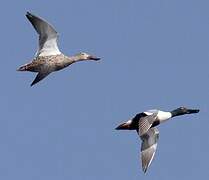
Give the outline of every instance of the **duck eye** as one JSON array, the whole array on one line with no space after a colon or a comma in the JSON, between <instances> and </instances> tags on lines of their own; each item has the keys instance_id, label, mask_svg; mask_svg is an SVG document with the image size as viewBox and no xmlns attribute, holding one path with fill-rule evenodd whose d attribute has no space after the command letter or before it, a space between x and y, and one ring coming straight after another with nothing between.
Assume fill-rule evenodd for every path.
<instances>
[{"instance_id":1,"label":"duck eye","mask_svg":"<svg viewBox=\"0 0 209 180\"><path fill-rule=\"evenodd\" d=\"M185 107L180 107L181 110L185 110Z\"/></svg>"}]
</instances>

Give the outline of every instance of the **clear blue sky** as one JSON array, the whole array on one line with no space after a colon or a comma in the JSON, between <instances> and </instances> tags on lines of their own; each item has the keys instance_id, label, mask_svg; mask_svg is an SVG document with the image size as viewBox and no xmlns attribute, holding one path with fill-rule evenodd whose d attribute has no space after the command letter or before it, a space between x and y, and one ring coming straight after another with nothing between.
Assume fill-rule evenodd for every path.
<instances>
[{"instance_id":1,"label":"clear blue sky","mask_svg":"<svg viewBox=\"0 0 209 180\"><path fill-rule=\"evenodd\" d=\"M144 179L148 180L207 179L209 175L208 166L209 138L208 133L209 117L209 87L208 83L209 75L209 2L205 0L130 0L126 1L116 0L107 0L103 1L93 0L76 0L54 1L47 0L23 1L14 1L9 0L1 2L0 14L1 20L1 63L0 80L1 84L0 103L1 114L0 127L0 179L7 180L17 179L26 180L67 180L71 179L86 180L128 179L133 180ZM37 45L37 36L29 21L24 17L27 10L46 19L56 28L60 35L59 44L60 48L65 54L72 55L78 52L83 51L102 57L102 62L83 62L75 64L63 71L52 74L31 89L30 85L36 74L16 72L17 67L31 60L35 53ZM140 143L136 133L131 131L120 132L113 130L118 124L144 110L156 108L163 110L172 110L182 105L201 109L200 113L195 115L178 117L159 127L160 133L160 138L155 158L146 175L143 174L139 157Z\"/></svg>"}]
</instances>

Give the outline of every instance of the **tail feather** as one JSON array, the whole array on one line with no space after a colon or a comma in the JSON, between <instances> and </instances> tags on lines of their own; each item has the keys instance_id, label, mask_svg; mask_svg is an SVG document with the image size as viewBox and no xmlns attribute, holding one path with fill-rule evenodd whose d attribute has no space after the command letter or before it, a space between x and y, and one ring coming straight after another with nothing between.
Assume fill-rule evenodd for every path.
<instances>
[{"instance_id":1,"label":"tail feather","mask_svg":"<svg viewBox=\"0 0 209 180\"><path fill-rule=\"evenodd\" d=\"M24 65L18 68L17 71L27 71L28 67L27 63L26 65Z\"/></svg>"}]
</instances>

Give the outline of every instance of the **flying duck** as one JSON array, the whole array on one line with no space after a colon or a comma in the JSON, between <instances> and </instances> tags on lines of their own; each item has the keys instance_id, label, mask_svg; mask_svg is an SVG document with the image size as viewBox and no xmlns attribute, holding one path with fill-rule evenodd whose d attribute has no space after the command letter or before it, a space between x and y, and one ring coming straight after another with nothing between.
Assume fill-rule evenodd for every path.
<instances>
[{"instance_id":1,"label":"flying duck","mask_svg":"<svg viewBox=\"0 0 209 180\"><path fill-rule=\"evenodd\" d=\"M188 109L185 107L181 107L169 112L168 112L157 110L151 110L144 112L136 114L133 118L121 124L117 127L116 126L116 130L136 130L142 141L141 148L141 154L142 168L145 174L153 159L157 147L157 143L159 138L159 132L156 126L176 116L180 116L180 115L197 113L200 111L197 109Z\"/></svg>"},{"instance_id":2,"label":"flying duck","mask_svg":"<svg viewBox=\"0 0 209 180\"><path fill-rule=\"evenodd\" d=\"M32 86L37 83L43 79L51 73L55 71L58 71L76 62L81 61L90 60L94 60L96 61L101 59L97 57L86 53L80 53L74 56L69 57L61 53L58 47L57 42L58 38L58 34L54 28L46 21L39 17L28 12L27 11L26 16L39 35L39 43L38 50L32 62L26 64L17 69L19 71L29 71L38 73L35 79L32 83L31 86Z\"/></svg>"}]
</instances>

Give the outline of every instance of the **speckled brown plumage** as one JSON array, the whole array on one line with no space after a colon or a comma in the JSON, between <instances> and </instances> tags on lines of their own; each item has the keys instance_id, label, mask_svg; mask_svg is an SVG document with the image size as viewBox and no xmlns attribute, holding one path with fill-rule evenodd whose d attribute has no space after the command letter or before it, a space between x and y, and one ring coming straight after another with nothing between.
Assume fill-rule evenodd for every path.
<instances>
[{"instance_id":1,"label":"speckled brown plumage","mask_svg":"<svg viewBox=\"0 0 209 180\"><path fill-rule=\"evenodd\" d=\"M31 63L26 64L19 68L20 72L22 70L26 71L37 72L46 72L51 71L51 72L60 70L66 67L75 62L76 61L72 59L74 58L70 58L62 54L58 55L44 56L40 56L34 59L33 60Z\"/></svg>"},{"instance_id":2,"label":"speckled brown plumage","mask_svg":"<svg viewBox=\"0 0 209 180\"><path fill-rule=\"evenodd\" d=\"M80 61L89 60L97 60L101 59L86 53L80 53L74 56L68 57L61 53L57 45L58 36L56 30L48 23L44 20L39 17L27 12L26 16L33 26L38 34L39 34L39 45L38 50L35 57L31 62L24 65L19 68L18 67L18 71L25 71L38 72L38 73L35 79L32 83L31 86L35 84L43 79L51 73L51 72L58 71L72 64L73 63Z\"/></svg>"}]
</instances>

